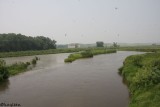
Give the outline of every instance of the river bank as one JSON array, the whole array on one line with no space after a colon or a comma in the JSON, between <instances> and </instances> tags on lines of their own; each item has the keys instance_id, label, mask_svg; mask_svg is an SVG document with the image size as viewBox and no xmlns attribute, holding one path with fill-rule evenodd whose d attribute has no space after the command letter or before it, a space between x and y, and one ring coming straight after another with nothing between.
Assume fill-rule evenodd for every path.
<instances>
[{"instance_id":1,"label":"river bank","mask_svg":"<svg viewBox=\"0 0 160 107\"><path fill-rule=\"evenodd\" d=\"M67 49L54 49L44 50L30 51L24 51L10 52L0 52L0 58L11 57L27 56L39 55L52 54L65 53L69 53L82 51L86 49L87 48L69 48Z\"/></svg>"},{"instance_id":2,"label":"river bank","mask_svg":"<svg viewBox=\"0 0 160 107\"><path fill-rule=\"evenodd\" d=\"M159 107L160 105L160 66L160 53L145 53L147 54L140 55L136 55L130 56L125 59L123 67L119 69L121 70L119 72L123 77L123 78L126 82L128 86L130 93L131 96L130 103L129 107Z\"/></svg>"},{"instance_id":3,"label":"river bank","mask_svg":"<svg viewBox=\"0 0 160 107\"><path fill-rule=\"evenodd\" d=\"M27 70L32 68L38 63L36 62L40 59L37 57L33 58L31 61L27 62L17 62L13 64L9 65L6 65L6 61L1 59L0 60L0 82L2 82L9 78L11 76L16 75L23 72L27 71Z\"/></svg>"},{"instance_id":4,"label":"river bank","mask_svg":"<svg viewBox=\"0 0 160 107\"><path fill-rule=\"evenodd\" d=\"M24 51L10 52L0 52L0 58L12 57L27 56L40 55L53 54L66 53L70 53L84 51L88 49L89 48L67 48L65 49L54 49L44 50L30 51ZM94 47L91 49L100 50L98 49L103 49L105 48L100 48Z\"/></svg>"},{"instance_id":5,"label":"river bank","mask_svg":"<svg viewBox=\"0 0 160 107\"><path fill-rule=\"evenodd\" d=\"M134 46L130 46L128 47L119 47L118 50L121 51L133 51L146 52L160 52L160 46L136 46L138 47Z\"/></svg>"},{"instance_id":6,"label":"river bank","mask_svg":"<svg viewBox=\"0 0 160 107\"><path fill-rule=\"evenodd\" d=\"M97 106L104 107L127 107L129 100L129 95L127 87L122 81L122 77L118 75L118 68L122 66L122 63L126 57L135 54L141 54L141 52L132 52L118 51L117 53L109 54L105 54L94 56L93 58L89 58L82 60L78 60L73 63L68 64L64 63L64 59L69 55L68 53L58 54L40 55L36 56L40 58L40 59L35 67L28 72L22 73L20 75L12 76L5 82L0 87L0 94L1 102L5 103L9 103L11 102L20 104L24 107L53 107L51 106L58 107L63 107L67 106L74 107L99 107ZM25 62L32 59L34 57L32 56L23 57L2 58L8 62L11 60L15 62L20 61Z\"/></svg>"}]
</instances>

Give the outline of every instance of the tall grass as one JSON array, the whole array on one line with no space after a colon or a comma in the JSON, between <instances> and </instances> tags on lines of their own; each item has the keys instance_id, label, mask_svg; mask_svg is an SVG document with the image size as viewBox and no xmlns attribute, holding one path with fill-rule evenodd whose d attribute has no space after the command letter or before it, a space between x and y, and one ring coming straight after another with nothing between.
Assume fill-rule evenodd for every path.
<instances>
[{"instance_id":1,"label":"tall grass","mask_svg":"<svg viewBox=\"0 0 160 107\"><path fill-rule=\"evenodd\" d=\"M27 63L19 62L20 63L15 63L9 66L8 65L8 70L10 75L15 75L22 72L26 71L29 65Z\"/></svg>"},{"instance_id":2,"label":"tall grass","mask_svg":"<svg viewBox=\"0 0 160 107\"><path fill-rule=\"evenodd\" d=\"M131 97L131 99L129 107L160 107L160 53L147 53L143 55L135 55L127 57L125 61L124 60L124 65L123 67L118 70L120 70L119 72L123 77L126 81L130 91Z\"/></svg>"}]
</instances>

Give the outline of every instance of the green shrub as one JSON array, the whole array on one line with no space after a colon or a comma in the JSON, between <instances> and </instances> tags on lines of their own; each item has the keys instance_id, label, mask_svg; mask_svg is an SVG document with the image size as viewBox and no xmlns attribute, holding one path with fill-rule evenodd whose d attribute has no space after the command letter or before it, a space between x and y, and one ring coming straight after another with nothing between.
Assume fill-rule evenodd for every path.
<instances>
[{"instance_id":1,"label":"green shrub","mask_svg":"<svg viewBox=\"0 0 160 107\"><path fill-rule=\"evenodd\" d=\"M160 59L156 59L156 60L152 62L152 66L156 69L159 69L160 71Z\"/></svg>"},{"instance_id":2,"label":"green shrub","mask_svg":"<svg viewBox=\"0 0 160 107\"><path fill-rule=\"evenodd\" d=\"M3 66L4 67L0 67L0 81L2 81L9 78L9 73L7 68Z\"/></svg>"},{"instance_id":3,"label":"green shrub","mask_svg":"<svg viewBox=\"0 0 160 107\"><path fill-rule=\"evenodd\" d=\"M30 62L26 62L27 66L28 65L32 64Z\"/></svg>"},{"instance_id":4,"label":"green shrub","mask_svg":"<svg viewBox=\"0 0 160 107\"><path fill-rule=\"evenodd\" d=\"M36 59L32 59L32 63L34 66L37 62L37 60Z\"/></svg>"},{"instance_id":5,"label":"green shrub","mask_svg":"<svg viewBox=\"0 0 160 107\"><path fill-rule=\"evenodd\" d=\"M143 57L140 55L132 55L134 56L129 57L130 62L135 66L140 67L142 67L142 61Z\"/></svg>"},{"instance_id":6,"label":"green shrub","mask_svg":"<svg viewBox=\"0 0 160 107\"><path fill-rule=\"evenodd\" d=\"M123 68L123 66L118 69L119 72L117 73L122 74Z\"/></svg>"},{"instance_id":7,"label":"green shrub","mask_svg":"<svg viewBox=\"0 0 160 107\"><path fill-rule=\"evenodd\" d=\"M9 78L9 74L8 70L6 66L6 64L4 60L0 60L0 81L2 81Z\"/></svg>"},{"instance_id":8,"label":"green shrub","mask_svg":"<svg viewBox=\"0 0 160 107\"><path fill-rule=\"evenodd\" d=\"M36 56L35 55L35 60L39 60L40 59Z\"/></svg>"}]
</instances>

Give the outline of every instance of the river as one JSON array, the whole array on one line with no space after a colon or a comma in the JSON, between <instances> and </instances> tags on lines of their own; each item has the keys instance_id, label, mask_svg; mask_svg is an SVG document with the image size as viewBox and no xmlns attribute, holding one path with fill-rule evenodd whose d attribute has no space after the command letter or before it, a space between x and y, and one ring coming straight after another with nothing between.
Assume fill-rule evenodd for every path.
<instances>
[{"instance_id":1,"label":"river","mask_svg":"<svg viewBox=\"0 0 160 107\"><path fill-rule=\"evenodd\" d=\"M122 83L122 77L118 75L118 68L122 66L124 60L127 56L135 54L140 54L140 52L134 52L118 51L117 53L100 55L94 56L93 58L83 59L78 60L71 63L64 63L64 59L70 54L58 54L42 55L38 55L40 58L35 68L27 72L22 73L18 75L10 77L9 80L1 84L0 85L0 103L16 103L21 105L21 107L127 107L129 100L129 95L128 91L127 86ZM3 58L9 64L19 61L23 61L23 62L31 60L35 56L28 56L24 57Z\"/></svg>"}]
</instances>

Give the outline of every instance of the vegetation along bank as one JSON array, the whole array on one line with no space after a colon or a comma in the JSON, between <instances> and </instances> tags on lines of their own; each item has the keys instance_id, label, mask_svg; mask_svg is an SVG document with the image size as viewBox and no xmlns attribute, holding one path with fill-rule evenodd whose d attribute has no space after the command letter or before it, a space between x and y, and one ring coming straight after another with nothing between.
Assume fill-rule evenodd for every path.
<instances>
[{"instance_id":1,"label":"vegetation along bank","mask_svg":"<svg viewBox=\"0 0 160 107\"><path fill-rule=\"evenodd\" d=\"M129 107L160 107L160 53L145 53L147 54L140 55L136 55L130 56L125 59L123 67L119 69L119 73L123 76L123 78L127 85L128 85L131 97L130 103Z\"/></svg>"},{"instance_id":2,"label":"vegetation along bank","mask_svg":"<svg viewBox=\"0 0 160 107\"><path fill-rule=\"evenodd\" d=\"M121 51L134 51L147 52L160 52L160 46L130 46L126 47L119 47L118 50Z\"/></svg>"},{"instance_id":3,"label":"vegetation along bank","mask_svg":"<svg viewBox=\"0 0 160 107\"><path fill-rule=\"evenodd\" d=\"M36 57L34 58L29 62L23 63L25 62L21 62L10 65L6 65L6 62L5 61L0 59L0 82L1 82L9 78L10 76L18 74L24 72L30 68L34 67L39 59L40 58Z\"/></svg>"},{"instance_id":4,"label":"vegetation along bank","mask_svg":"<svg viewBox=\"0 0 160 107\"><path fill-rule=\"evenodd\" d=\"M53 49L43 50L29 51L24 51L10 52L0 52L0 58L11 57L27 56L39 55L48 54L53 54L64 53L68 53L77 52L85 50L84 48L70 48L66 49Z\"/></svg>"}]
</instances>

